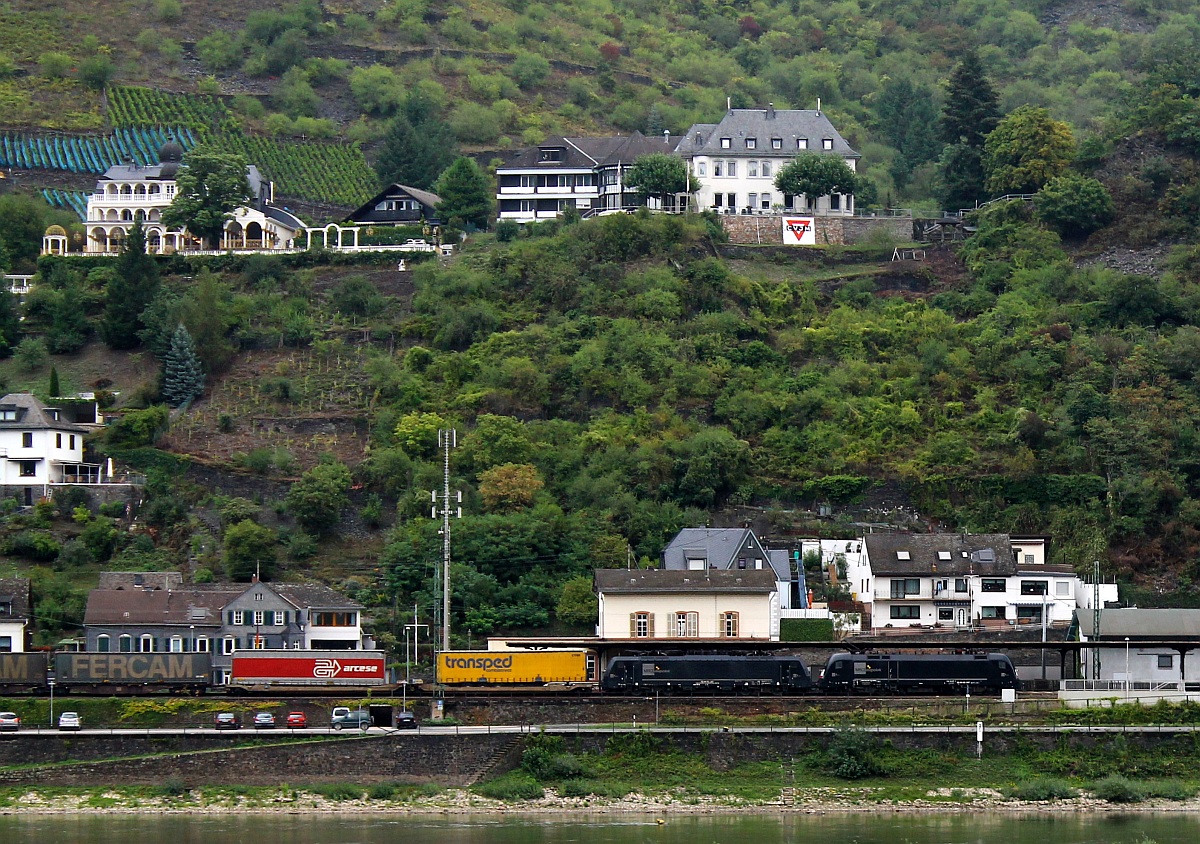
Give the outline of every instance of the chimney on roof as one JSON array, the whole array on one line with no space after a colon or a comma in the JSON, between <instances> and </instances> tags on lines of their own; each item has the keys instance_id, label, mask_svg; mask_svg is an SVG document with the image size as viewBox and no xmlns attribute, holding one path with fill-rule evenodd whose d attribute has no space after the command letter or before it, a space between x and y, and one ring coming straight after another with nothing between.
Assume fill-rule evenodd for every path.
<instances>
[{"instance_id":1,"label":"chimney on roof","mask_svg":"<svg viewBox=\"0 0 1200 844\"><path fill-rule=\"evenodd\" d=\"M820 115L821 109L821 100L818 96L817 101L817 106L816 111L818 116Z\"/></svg>"},{"instance_id":2,"label":"chimney on roof","mask_svg":"<svg viewBox=\"0 0 1200 844\"><path fill-rule=\"evenodd\" d=\"M727 111L732 111L731 97L727 97Z\"/></svg>"},{"instance_id":3,"label":"chimney on roof","mask_svg":"<svg viewBox=\"0 0 1200 844\"><path fill-rule=\"evenodd\" d=\"M664 144L669 144L670 140L670 133L669 129L664 129L663 133L664 139Z\"/></svg>"},{"instance_id":4,"label":"chimney on roof","mask_svg":"<svg viewBox=\"0 0 1200 844\"><path fill-rule=\"evenodd\" d=\"M767 108L766 115L766 119L770 120L774 120L776 116L775 108L773 103L769 103Z\"/></svg>"}]
</instances>

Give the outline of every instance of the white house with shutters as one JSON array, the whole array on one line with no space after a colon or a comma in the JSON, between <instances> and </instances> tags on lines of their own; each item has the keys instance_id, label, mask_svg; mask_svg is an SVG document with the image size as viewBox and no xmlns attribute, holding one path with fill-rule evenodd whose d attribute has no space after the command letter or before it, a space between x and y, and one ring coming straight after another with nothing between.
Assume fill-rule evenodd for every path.
<instances>
[{"instance_id":1,"label":"white house with shutters","mask_svg":"<svg viewBox=\"0 0 1200 844\"><path fill-rule=\"evenodd\" d=\"M687 162L696 182L695 203L698 210L713 209L723 213L768 213L779 210L822 215L852 216L854 212L854 194L813 197L784 195L773 184L780 170L800 154L810 152L841 157L852 170L856 170L860 156L841 135L822 110L776 109L770 104L766 109L729 109L718 124L694 124L676 145L675 152Z\"/></svg>"},{"instance_id":2,"label":"white house with shutters","mask_svg":"<svg viewBox=\"0 0 1200 844\"><path fill-rule=\"evenodd\" d=\"M603 569L594 571L594 580L599 606L598 636L602 639L742 639L775 641L779 639L780 602L778 585L773 570L768 568L761 570L724 570L710 569L695 571Z\"/></svg>"}]
</instances>

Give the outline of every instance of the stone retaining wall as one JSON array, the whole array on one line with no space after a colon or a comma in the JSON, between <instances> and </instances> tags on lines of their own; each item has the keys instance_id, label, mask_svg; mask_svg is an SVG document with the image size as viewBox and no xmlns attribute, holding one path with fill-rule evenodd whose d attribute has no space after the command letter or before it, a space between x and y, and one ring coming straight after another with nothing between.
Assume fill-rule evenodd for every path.
<instances>
[{"instance_id":1,"label":"stone retaining wall","mask_svg":"<svg viewBox=\"0 0 1200 844\"><path fill-rule=\"evenodd\" d=\"M910 242L913 237L912 217L908 216L898 217L857 217L815 216L816 239L818 246L859 244L880 233L887 238L901 242ZM740 244L783 245L782 224L783 215L723 215L719 218L731 243Z\"/></svg>"}]
</instances>

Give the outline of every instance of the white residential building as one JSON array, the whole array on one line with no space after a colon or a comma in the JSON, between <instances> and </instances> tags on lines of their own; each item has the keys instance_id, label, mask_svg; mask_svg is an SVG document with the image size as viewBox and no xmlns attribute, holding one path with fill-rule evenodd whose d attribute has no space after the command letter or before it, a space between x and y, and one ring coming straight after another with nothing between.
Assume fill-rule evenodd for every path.
<instances>
[{"instance_id":1,"label":"white residential building","mask_svg":"<svg viewBox=\"0 0 1200 844\"><path fill-rule=\"evenodd\" d=\"M711 208L726 213L766 213L784 211L822 215L854 215L854 198L852 194L812 197L783 195L775 186L774 181L780 170L801 153L812 152L841 157L853 171L861 154L854 151L821 110L776 110L772 104L765 109L730 109L718 124L693 124L674 149L687 163L698 185L695 189L696 207L700 210Z\"/></svg>"},{"instance_id":2,"label":"white residential building","mask_svg":"<svg viewBox=\"0 0 1200 844\"><path fill-rule=\"evenodd\" d=\"M774 574L769 570L717 570L685 571L604 569L594 573L599 605L598 637L602 639L749 639L777 641L779 637L779 596Z\"/></svg>"},{"instance_id":3,"label":"white residential building","mask_svg":"<svg viewBox=\"0 0 1200 844\"><path fill-rule=\"evenodd\" d=\"M26 651L30 636L30 621L32 613L30 582L29 578L0 578L0 653L21 653Z\"/></svg>"},{"instance_id":4,"label":"white residential building","mask_svg":"<svg viewBox=\"0 0 1200 844\"><path fill-rule=\"evenodd\" d=\"M94 401L65 403L63 407L47 406L30 393L11 393L0 399L0 489L7 495L15 495L28 507L38 498L47 497L53 484L98 484L106 480L102 464L84 462L84 436L104 424Z\"/></svg>"},{"instance_id":5,"label":"white residential building","mask_svg":"<svg viewBox=\"0 0 1200 844\"><path fill-rule=\"evenodd\" d=\"M165 254L199 247L198 241L185 230L166 227L161 221L162 214L176 197L176 177L182 167L183 147L170 140L159 150L160 163L153 165L127 163L110 167L99 179L87 206L85 254L111 254L120 252L135 222L140 221L145 232L147 252ZM298 235L307 231L303 223L289 212L273 205L273 187L252 164L247 170L247 180L253 200L251 205L238 208L226 224L218 250L244 249L256 251L294 248Z\"/></svg>"}]
</instances>

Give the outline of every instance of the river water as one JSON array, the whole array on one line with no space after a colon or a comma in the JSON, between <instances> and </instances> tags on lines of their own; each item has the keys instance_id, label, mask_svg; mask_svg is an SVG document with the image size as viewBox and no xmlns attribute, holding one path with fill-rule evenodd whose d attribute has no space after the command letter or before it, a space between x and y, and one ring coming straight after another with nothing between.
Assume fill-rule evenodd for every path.
<instances>
[{"instance_id":1,"label":"river water","mask_svg":"<svg viewBox=\"0 0 1200 844\"><path fill-rule=\"evenodd\" d=\"M1111 815L1043 814L884 814L778 815L757 814L701 816L635 816L438 817L390 815L386 816L237 815L119 816L112 815L0 816L0 844L51 842L55 844L338 844L1186 844L1193 844L1200 833L1200 816L1175 813Z\"/></svg>"}]
</instances>

